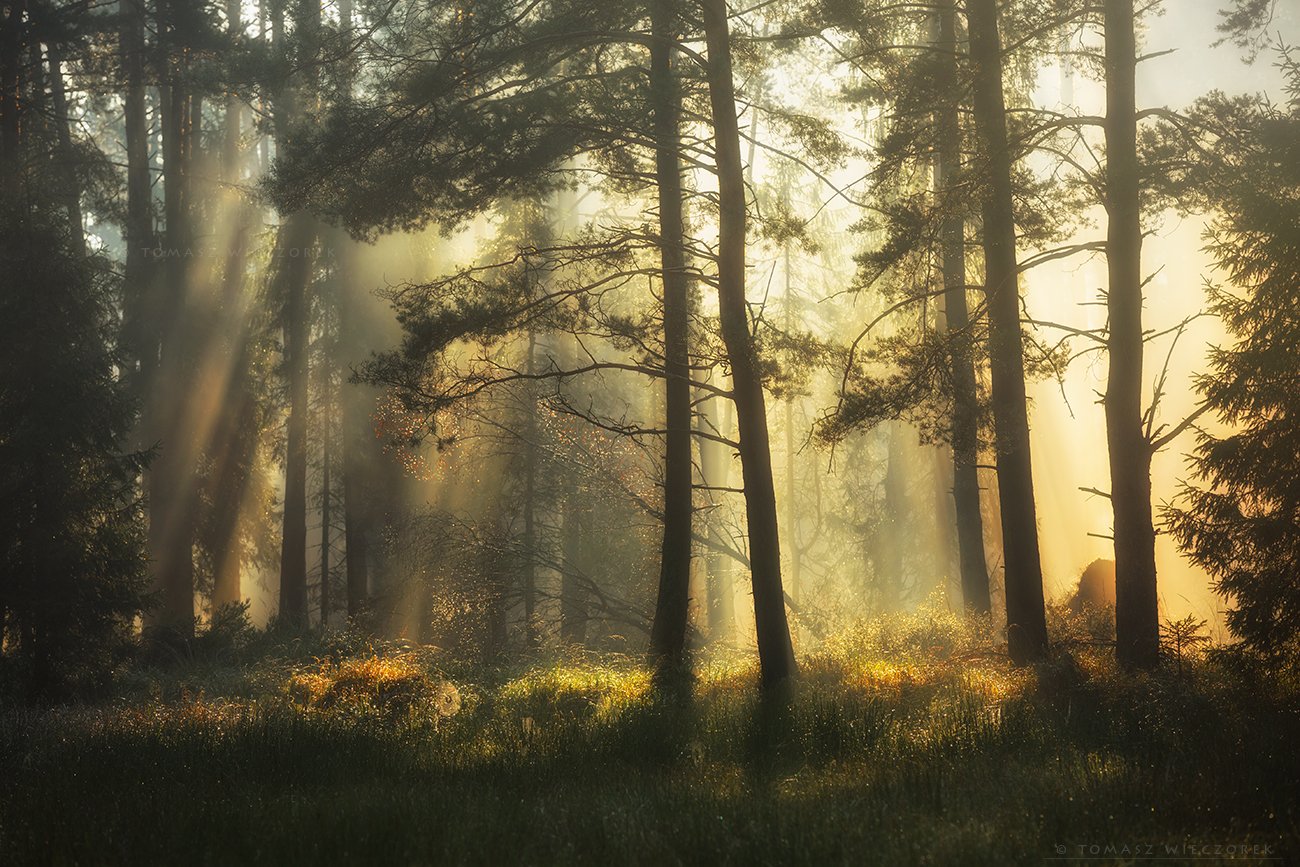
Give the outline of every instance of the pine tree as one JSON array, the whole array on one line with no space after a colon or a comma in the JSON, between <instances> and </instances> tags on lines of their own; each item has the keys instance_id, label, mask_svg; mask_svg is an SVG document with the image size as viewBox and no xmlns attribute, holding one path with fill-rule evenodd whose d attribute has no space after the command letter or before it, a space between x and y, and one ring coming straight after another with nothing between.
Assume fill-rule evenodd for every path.
<instances>
[{"instance_id":1,"label":"pine tree","mask_svg":"<svg viewBox=\"0 0 1300 867\"><path fill-rule=\"evenodd\" d=\"M1232 602L1227 624L1245 645L1266 655L1295 657L1300 650L1300 424L1295 402L1300 390L1300 204L1300 65L1294 57L1285 57L1292 97L1289 112L1257 102L1216 97L1200 103L1199 116L1222 133L1214 147L1200 149L1199 189L1218 215L1209 231L1209 248L1230 286L1210 286L1208 304L1234 342L1212 349L1208 371L1196 380L1204 407L1228 427L1224 434L1202 431L1190 460L1196 485L1185 486L1177 506L1166 513L1169 528L1187 556L1211 574L1218 592Z\"/></svg>"},{"instance_id":2,"label":"pine tree","mask_svg":"<svg viewBox=\"0 0 1300 867\"><path fill-rule=\"evenodd\" d=\"M130 638L131 618L140 611L145 582L143 514L133 483L142 461L122 451L135 413L115 369L119 359L111 341L117 287L104 263L82 255L66 230L65 218L52 218L52 207L39 205L20 214L8 209L0 218L0 260L5 263L7 287L0 295L0 361L6 376L0 392L0 614L7 652L19 665L30 695L54 695L100 673Z\"/></svg>"}]
</instances>

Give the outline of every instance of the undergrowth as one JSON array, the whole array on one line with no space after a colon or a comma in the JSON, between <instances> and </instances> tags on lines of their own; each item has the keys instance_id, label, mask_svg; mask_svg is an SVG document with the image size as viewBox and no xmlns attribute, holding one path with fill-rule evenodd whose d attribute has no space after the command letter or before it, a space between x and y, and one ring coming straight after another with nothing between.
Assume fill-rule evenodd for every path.
<instances>
[{"instance_id":1,"label":"undergrowth","mask_svg":"<svg viewBox=\"0 0 1300 867\"><path fill-rule=\"evenodd\" d=\"M7 863L787 864L1009 864L1080 854L1117 864L1131 860L1116 845L1255 847L1281 858L1297 855L1298 708L1294 683L1235 665L1230 655L1202 656L1151 675L1114 671L1106 647L1080 640L1034 670L1006 665L984 625L925 611L860 625L803 654L798 685L779 699L759 695L755 661L744 656L699 656L689 692L664 695L639 659L571 653L545 663L475 667L448 659L435 649L344 636L243 648L223 662L196 658L126 676L115 699L96 704L0 713L0 849Z\"/></svg>"}]
</instances>

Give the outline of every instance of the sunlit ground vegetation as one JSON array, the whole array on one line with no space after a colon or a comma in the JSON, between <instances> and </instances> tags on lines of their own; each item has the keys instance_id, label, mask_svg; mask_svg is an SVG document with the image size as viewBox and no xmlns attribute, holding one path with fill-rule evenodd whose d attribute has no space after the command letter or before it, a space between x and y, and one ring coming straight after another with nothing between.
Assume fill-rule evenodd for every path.
<instances>
[{"instance_id":1,"label":"sunlit ground vegetation","mask_svg":"<svg viewBox=\"0 0 1300 867\"><path fill-rule=\"evenodd\" d=\"M701 659L690 687L662 687L636 658L576 655L523 665L468 666L429 646L372 643L348 634L289 642L254 633L214 636L191 657L123 672L112 702L41 710L8 710L0 718L0 848L9 863L629 863L985 864L1034 863L1066 855L1126 864L1123 846L1152 846L1186 860L1209 847L1208 864L1250 853L1296 852L1300 730L1294 678L1229 656L1195 655L1145 675L1117 673L1109 653L1087 643L1088 625L1059 616L1054 626L1077 636L1038 668L1012 669L982 628L932 608L860 624L802 656L803 676L785 697L756 691L756 662L742 654Z\"/></svg>"}]
</instances>

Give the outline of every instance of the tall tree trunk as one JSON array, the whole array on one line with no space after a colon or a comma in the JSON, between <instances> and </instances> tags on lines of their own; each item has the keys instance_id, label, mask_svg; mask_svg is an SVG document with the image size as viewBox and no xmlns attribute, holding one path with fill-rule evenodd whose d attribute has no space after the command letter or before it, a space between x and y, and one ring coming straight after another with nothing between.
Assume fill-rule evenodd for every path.
<instances>
[{"instance_id":1,"label":"tall tree trunk","mask_svg":"<svg viewBox=\"0 0 1300 867\"><path fill-rule=\"evenodd\" d=\"M8 14L0 19L0 174L4 202L16 206L20 197L23 160L21 153L22 126L20 116L23 112L22 56L25 40L25 0L17 0L7 5Z\"/></svg>"},{"instance_id":2,"label":"tall tree trunk","mask_svg":"<svg viewBox=\"0 0 1300 867\"><path fill-rule=\"evenodd\" d=\"M310 310L307 292L314 268L317 228L314 218L307 212L292 213L281 226L277 244L277 297L281 298L285 367L290 406L286 429L285 493L280 572L279 617L291 628L304 628L308 622L306 550L306 509ZM277 135L283 141L293 134L294 127L300 122L302 95L310 95L315 90L314 41L319 31L320 7L318 0L299 0L295 7L295 33L304 41L303 54L310 59L304 73L289 83L277 101L275 119ZM286 38L283 19L275 20L275 40L280 43Z\"/></svg>"},{"instance_id":3,"label":"tall tree trunk","mask_svg":"<svg viewBox=\"0 0 1300 867\"><path fill-rule=\"evenodd\" d=\"M359 384L345 383L340 391L340 421L342 456L345 560L348 618L355 619L364 611L369 597L368 546L370 511L365 494L365 446L369 431L369 419L366 409L365 392ZM353 264L352 241L341 232L335 238L340 298L340 345L349 360L360 359L361 341L358 333L361 314L356 296L359 290Z\"/></svg>"},{"instance_id":4,"label":"tall tree trunk","mask_svg":"<svg viewBox=\"0 0 1300 867\"><path fill-rule=\"evenodd\" d=\"M525 408L524 467L523 515L524 519L522 575L526 642L529 647L537 647L540 643L540 637L537 610L537 562L538 546L536 522L537 430L536 420L537 404L532 378L536 372L536 333L530 328L528 335L526 367L528 378L525 383L527 399Z\"/></svg>"},{"instance_id":5,"label":"tall tree trunk","mask_svg":"<svg viewBox=\"0 0 1300 867\"><path fill-rule=\"evenodd\" d=\"M689 358L689 291L683 242L683 206L679 128L680 100L673 65L676 35L676 6L673 0L651 0L651 94L654 120L664 324L666 431L664 518L658 598L650 639L650 653L667 668L685 665L689 601L693 511L692 420Z\"/></svg>"},{"instance_id":6,"label":"tall tree trunk","mask_svg":"<svg viewBox=\"0 0 1300 867\"><path fill-rule=\"evenodd\" d=\"M794 422L794 397L788 392L784 402L785 439L786 507L786 528L790 549L791 572L788 592L791 599L798 601L801 590L802 574L802 552L799 542L799 514L796 500L797 482ZM784 327L788 335L792 333L795 321L793 307L790 252L789 245L785 244L783 250L784 302Z\"/></svg>"},{"instance_id":7,"label":"tall tree trunk","mask_svg":"<svg viewBox=\"0 0 1300 867\"><path fill-rule=\"evenodd\" d=\"M47 51L50 74L50 87L59 143L67 187L64 192L70 237L75 253L85 257L87 250L80 199L81 194L80 171L75 164L75 156L70 127L71 123L64 76L62 68L62 51L51 45Z\"/></svg>"},{"instance_id":8,"label":"tall tree trunk","mask_svg":"<svg viewBox=\"0 0 1300 867\"><path fill-rule=\"evenodd\" d=\"M122 0L119 36L119 48L125 81L123 94L125 122L124 126L127 162L125 241L126 245L124 276L125 290L123 336L126 353L132 366L127 374L133 391L148 416L147 397L151 388L157 360L157 335L153 320L157 305L152 252L156 245L150 170L144 56L144 0ZM141 428L148 429L147 418L141 421Z\"/></svg>"},{"instance_id":9,"label":"tall tree trunk","mask_svg":"<svg viewBox=\"0 0 1300 867\"><path fill-rule=\"evenodd\" d=\"M369 419L366 409L365 391L358 385L345 382L340 389L340 424L347 608L349 620L358 617L366 607L369 595L368 545L370 516L365 494L365 446L369 431ZM361 322L365 312L358 298L360 290L355 265L355 242L340 228L331 237L339 288L339 345L345 365L361 361L365 351L361 334ZM352 0L339 0L340 30L350 34L354 26ZM343 99L351 99L351 81L345 83Z\"/></svg>"},{"instance_id":10,"label":"tall tree trunk","mask_svg":"<svg viewBox=\"0 0 1300 867\"><path fill-rule=\"evenodd\" d=\"M155 588L159 591L160 603L151 623L185 637L192 636L194 612L193 552L197 498L193 435L187 423L188 384L191 362L189 288L192 242L190 180L193 135L191 101L187 83L186 34L178 26L181 17L173 2L163 6L168 68L167 83L159 90L162 111L166 294L161 304L159 362L152 417L159 450L149 476L150 517L148 543Z\"/></svg>"},{"instance_id":11,"label":"tall tree trunk","mask_svg":"<svg viewBox=\"0 0 1300 867\"><path fill-rule=\"evenodd\" d=\"M292 214L282 226L277 250L278 262L277 277L283 301L282 316L285 367L290 404L286 430L286 467L280 571L279 614L283 623L293 628L304 628L308 621L306 538L307 429L309 369L309 308L307 288L311 278L315 229L313 218L305 212Z\"/></svg>"},{"instance_id":12,"label":"tall tree trunk","mask_svg":"<svg viewBox=\"0 0 1300 867\"><path fill-rule=\"evenodd\" d=\"M321 509L320 562L320 625L322 632L328 629L331 606L330 592L331 497L331 463L332 455L330 429L332 406L331 394L333 386L327 359L322 374L324 392L321 430L322 448Z\"/></svg>"},{"instance_id":13,"label":"tall tree trunk","mask_svg":"<svg viewBox=\"0 0 1300 867\"><path fill-rule=\"evenodd\" d=\"M979 410L971 325L967 304L965 258L965 223L956 201L956 175L960 168L961 148L957 68L959 48L956 30L956 3L946 0L939 9L939 36L936 47L941 56L939 92L952 96L940 107L938 147L935 176L937 198L944 213L940 240L945 314L953 388L952 443L953 481L959 564L964 607L982 615L990 613L991 602L980 505L978 470L978 434Z\"/></svg>"},{"instance_id":14,"label":"tall tree trunk","mask_svg":"<svg viewBox=\"0 0 1300 867\"><path fill-rule=\"evenodd\" d=\"M1158 664L1159 634L1155 538L1151 502L1151 447L1142 426L1143 351L1141 254L1142 242L1139 196L1139 170L1136 146L1136 48L1133 0L1106 0L1104 7L1106 95L1106 181L1109 334L1108 339L1109 373L1104 401L1110 464L1116 574L1116 630L1118 662L1128 668L1152 668Z\"/></svg>"},{"instance_id":15,"label":"tall tree trunk","mask_svg":"<svg viewBox=\"0 0 1300 867\"><path fill-rule=\"evenodd\" d=\"M729 642L735 637L734 589L732 571L732 558L724 553L722 549L726 542L719 528L720 519L717 512L721 498L712 488L726 488L729 482L730 464L728 449L724 444L708 438L701 438L700 447L701 475L710 502L709 517L705 524L710 543L705 552L706 582L707 626L710 640ZM731 402L713 396L705 397L701 396L698 400L701 431L723 437L731 436ZM712 409L719 402L723 402L724 418L717 419Z\"/></svg>"},{"instance_id":16,"label":"tall tree trunk","mask_svg":"<svg viewBox=\"0 0 1300 867\"><path fill-rule=\"evenodd\" d=\"M778 523L763 384L745 296L746 203L729 40L726 0L701 0L708 57L707 71L719 188L718 286L720 326L732 373L746 509L757 640L763 687L770 688L788 680L796 670L782 586Z\"/></svg>"},{"instance_id":17,"label":"tall tree trunk","mask_svg":"<svg viewBox=\"0 0 1300 867\"><path fill-rule=\"evenodd\" d=\"M230 370L222 412L210 449L213 495L213 610L241 602L241 516L257 448L257 401L249 386L251 345L245 299L246 249L255 211L237 190L243 179L245 157L242 147L243 103L234 93L227 95L220 163L221 174L226 190L224 200L232 211L233 229L222 269L220 299L222 324L220 338L212 343L212 352L225 352ZM242 32L239 0L228 0L226 10L230 35Z\"/></svg>"},{"instance_id":18,"label":"tall tree trunk","mask_svg":"<svg viewBox=\"0 0 1300 867\"><path fill-rule=\"evenodd\" d=\"M974 78L973 109L985 167L982 203L987 302L989 314L992 399L1004 550L1008 648L1012 660L1020 665L1046 656L1048 647L1028 425L1012 183L1012 158L1008 143L1003 85L1003 58L999 33L997 0L967 0L967 10Z\"/></svg>"}]
</instances>

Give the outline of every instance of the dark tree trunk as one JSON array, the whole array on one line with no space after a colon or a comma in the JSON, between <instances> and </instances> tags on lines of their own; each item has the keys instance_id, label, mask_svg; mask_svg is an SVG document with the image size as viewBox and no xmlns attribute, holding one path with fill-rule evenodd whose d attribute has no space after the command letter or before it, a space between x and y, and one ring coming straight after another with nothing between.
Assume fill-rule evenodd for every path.
<instances>
[{"instance_id":1,"label":"dark tree trunk","mask_svg":"<svg viewBox=\"0 0 1300 867\"><path fill-rule=\"evenodd\" d=\"M306 509L310 310L307 291L312 279L317 229L314 218L304 211L291 214L281 226L277 242L276 296L281 300L285 371L290 406L286 429L285 493L280 572L279 614L284 625L303 629L308 623L306 548ZM300 91L309 96L314 90L315 70L308 64L303 75L290 82L278 99L275 115L276 133L283 140L292 134L294 126L299 123ZM295 31L302 35L304 55L314 57L314 40L320 26L319 0L300 0L295 6ZM275 21L275 40L285 39L282 19Z\"/></svg>"},{"instance_id":2,"label":"dark tree trunk","mask_svg":"<svg viewBox=\"0 0 1300 867\"><path fill-rule=\"evenodd\" d=\"M536 584L538 544L536 523L537 499L536 495L538 458L536 441L537 433L537 402L532 378L536 371L536 333L530 330L528 336L526 367L529 379L525 382L526 404L525 408L524 467L523 515L524 529L522 544L523 563L521 563L526 641L529 647L540 646L540 636L537 609L537 588Z\"/></svg>"},{"instance_id":3,"label":"dark tree trunk","mask_svg":"<svg viewBox=\"0 0 1300 867\"><path fill-rule=\"evenodd\" d=\"M213 575L212 610L242 602L240 521L250 468L256 448L256 405L245 384L246 371L236 369L231 376L239 380L228 388L229 397L226 411L230 422L220 426L219 451L214 453L213 466L216 473L213 503ZM239 365L242 361L237 355L234 364Z\"/></svg>"},{"instance_id":4,"label":"dark tree trunk","mask_svg":"<svg viewBox=\"0 0 1300 867\"><path fill-rule=\"evenodd\" d=\"M331 609L330 588L331 500L331 463L332 455L330 430L332 407L332 380L327 359L322 375L324 406L321 425L322 449L321 508L320 563L320 594L319 601L321 631L327 630L329 623L329 614Z\"/></svg>"},{"instance_id":5,"label":"dark tree trunk","mask_svg":"<svg viewBox=\"0 0 1300 867\"><path fill-rule=\"evenodd\" d=\"M658 598L650 639L650 653L666 667L682 667L686 661L686 636L688 621L693 512L691 409L689 357L689 291L683 243L683 205L680 161L679 98L673 65L677 13L673 0L651 0L651 90L655 134L665 355L666 445L665 462L664 517Z\"/></svg>"},{"instance_id":6,"label":"dark tree trunk","mask_svg":"<svg viewBox=\"0 0 1300 867\"><path fill-rule=\"evenodd\" d=\"M276 253L279 296L283 299L282 318L285 369L290 403L286 432L286 459L279 601L279 613L282 623L293 628L304 628L308 621L306 538L307 429L309 366L308 354L309 330L307 288L311 278L315 225L310 215L300 212L290 216L282 226Z\"/></svg>"},{"instance_id":7,"label":"dark tree trunk","mask_svg":"<svg viewBox=\"0 0 1300 867\"><path fill-rule=\"evenodd\" d=\"M982 203L987 302L989 314L992 398L1004 551L1008 649L1012 660L1019 665L1045 657L1048 649L1028 425L1012 183L1012 159L1008 143L997 0L967 0L971 57L975 76L973 106L985 173Z\"/></svg>"},{"instance_id":8,"label":"dark tree trunk","mask_svg":"<svg viewBox=\"0 0 1300 867\"><path fill-rule=\"evenodd\" d=\"M367 412L366 393L360 385L344 382L340 390L340 418L347 610L349 619L357 618L366 607L369 595L368 544L371 523L364 480L366 443L369 436L369 416ZM354 242L343 230L337 230L332 239L339 284L339 344L346 365L361 361L365 351L361 336L361 324L364 314L363 306L358 299L359 290L354 261ZM353 3L349 0L339 2L340 28L349 34L353 28ZM347 82L345 99L350 97L351 82Z\"/></svg>"},{"instance_id":9,"label":"dark tree trunk","mask_svg":"<svg viewBox=\"0 0 1300 867\"><path fill-rule=\"evenodd\" d=\"M786 505L786 529L789 546L791 567L788 592L790 598L798 602L802 588L802 552L799 542L799 514L796 501L797 481L796 452L794 424L794 397L789 393L784 401L785 441ZM788 335L792 334L795 324L793 307L790 254L789 244L783 248L784 303L784 327Z\"/></svg>"},{"instance_id":10,"label":"dark tree trunk","mask_svg":"<svg viewBox=\"0 0 1300 867\"><path fill-rule=\"evenodd\" d=\"M195 432L190 429L188 414L189 385L193 364L189 287L193 251L191 177L194 130L188 81L188 33L183 29L184 16L173 2L162 4L160 30L167 64L166 83L160 90L162 128L165 231L165 291L160 303L158 372L152 394L151 431L159 450L149 475L150 516L148 542L155 589L159 590L159 604L151 623L186 638L193 635L194 603L193 552L197 503Z\"/></svg>"},{"instance_id":11,"label":"dark tree trunk","mask_svg":"<svg viewBox=\"0 0 1300 867\"><path fill-rule=\"evenodd\" d=\"M47 53L50 70L50 87L59 143L67 187L64 192L69 229L69 235L74 251L81 256L85 256L87 252L80 198L81 194L80 171L75 164L75 152L71 136L69 110L64 76L62 69L62 52L51 45Z\"/></svg>"},{"instance_id":12,"label":"dark tree trunk","mask_svg":"<svg viewBox=\"0 0 1300 867\"><path fill-rule=\"evenodd\" d=\"M146 402L152 384L157 362L157 342L156 323L151 319L158 303L154 277L154 261L150 255L156 244L149 158L146 89L144 74L144 0L122 0L119 45L124 77L124 126L127 162L125 241L126 245L124 277L125 288L123 338L125 351L132 366L128 376L133 392L148 414ZM141 425L148 431L146 418Z\"/></svg>"},{"instance_id":13,"label":"dark tree trunk","mask_svg":"<svg viewBox=\"0 0 1300 867\"><path fill-rule=\"evenodd\" d=\"M953 390L952 441L953 489L963 605L979 614L989 614L991 603L980 506L978 470L978 435L979 409L971 326L967 304L965 258L965 224L957 198L955 177L960 168L961 142L957 68L959 47L956 29L956 6L949 0L939 8L939 36L937 49L941 54L940 92L951 95L940 108L936 174L936 190L944 215L941 230L941 256L945 314Z\"/></svg>"},{"instance_id":14,"label":"dark tree trunk","mask_svg":"<svg viewBox=\"0 0 1300 867\"><path fill-rule=\"evenodd\" d=\"M25 41L25 17L26 1L18 0L8 5L9 13L0 20L0 175L3 179L3 198L6 204L16 205L20 197L23 160L21 154L21 129L20 114L23 110L22 54Z\"/></svg>"},{"instance_id":15,"label":"dark tree trunk","mask_svg":"<svg viewBox=\"0 0 1300 867\"><path fill-rule=\"evenodd\" d=\"M782 586L778 522L763 383L751 331L745 292L746 205L729 40L726 0L703 0L702 9L708 56L708 78L719 188L718 288L720 325L732 374L747 517L751 574L762 685L767 688L779 685L795 675L796 669Z\"/></svg>"},{"instance_id":16,"label":"dark tree trunk","mask_svg":"<svg viewBox=\"0 0 1300 867\"><path fill-rule=\"evenodd\" d=\"M233 211L234 228L222 271L220 295L222 330L211 351L227 353L230 373L221 415L210 452L213 493L213 610L241 602L241 514L257 448L257 401L250 388L250 344L244 299L246 247L254 215L253 207L237 193L224 197ZM226 100L220 168L227 191L236 190L242 179L245 158L241 148L243 103L232 93ZM226 3L230 34L241 32L238 0Z\"/></svg>"},{"instance_id":17,"label":"dark tree trunk","mask_svg":"<svg viewBox=\"0 0 1300 867\"><path fill-rule=\"evenodd\" d=\"M1158 663L1159 645L1158 605L1150 472L1152 452L1142 422L1143 351L1141 254L1142 234L1140 217L1135 94L1136 47L1133 0L1106 0L1104 7L1107 115L1105 119L1109 337L1109 373L1104 401L1110 464L1116 574L1116 630L1118 662L1128 668L1152 668Z\"/></svg>"}]
</instances>

